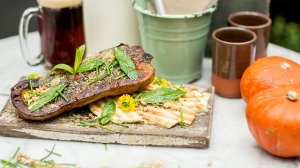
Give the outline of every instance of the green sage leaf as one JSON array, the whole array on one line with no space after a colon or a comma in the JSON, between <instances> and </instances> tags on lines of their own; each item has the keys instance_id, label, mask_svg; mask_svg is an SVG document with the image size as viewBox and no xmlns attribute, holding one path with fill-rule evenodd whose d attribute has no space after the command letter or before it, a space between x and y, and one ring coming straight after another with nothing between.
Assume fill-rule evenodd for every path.
<instances>
[{"instance_id":1,"label":"green sage leaf","mask_svg":"<svg viewBox=\"0 0 300 168\"><path fill-rule=\"evenodd\" d=\"M120 67L125 74L132 80L137 80L138 78L138 73L133 62L129 56L124 52L120 49L118 48L114 48L114 53L117 60L120 66Z\"/></svg>"},{"instance_id":2,"label":"green sage leaf","mask_svg":"<svg viewBox=\"0 0 300 168\"><path fill-rule=\"evenodd\" d=\"M116 105L114 101L113 100L109 100L104 106L102 110L101 115L99 119L99 122L103 125L104 125L110 122L112 115L115 113L116 109Z\"/></svg>"},{"instance_id":3,"label":"green sage leaf","mask_svg":"<svg viewBox=\"0 0 300 168\"><path fill-rule=\"evenodd\" d=\"M51 72L52 72L57 69L62 69L67 71L72 74L75 74L74 69L70 66L66 64L58 64L54 66L51 70Z\"/></svg>"},{"instance_id":4,"label":"green sage leaf","mask_svg":"<svg viewBox=\"0 0 300 168\"><path fill-rule=\"evenodd\" d=\"M139 101L142 101L150 104L161 103L172 100L174 100L184 95L186 92L181 89L177 88L178 89L168 88L159 88L149 92L145 92L139 95L138 98Z\"/></svg>"},{"instance_id":5,"label":"green sage leaf","mask_svg":"<svg viewBox=\"0 0 300 168\"><path fill-rule=\"evenodd\" d=\"M57 85L53 87L50 88L45 92L32 104L28 106L28 108L30 111L34 111L38 109L51 101L60 95L60 94L64 89L67 85L65 84L60 84L62 85Z\"/></svg>"},{"instance_id":6,"label":"green sage leaf","mask_svg":"<svg viewBox=\"0 0 300 168\"><path fill-rule=\"evenodd\" d=\"M76 53L74 67L74 73L76 73L78 68L79 68L80 65L82 61L85 50L85 45L81 45L80 47L76 49Z\"/></svg>"},{"instance_id":7,"label":"green sage leaf","mask_svg":"<svg viewBox=\"0 0 300 168\"><path fill-rule=\"evenodd\" d=\"M87 60L80 65L76 72L78 73L82 73L88 71L89 71L96 68L100 66L104 63L102 60L98 59L89 59L91 60Z\"/></svg>"}]
</instances>

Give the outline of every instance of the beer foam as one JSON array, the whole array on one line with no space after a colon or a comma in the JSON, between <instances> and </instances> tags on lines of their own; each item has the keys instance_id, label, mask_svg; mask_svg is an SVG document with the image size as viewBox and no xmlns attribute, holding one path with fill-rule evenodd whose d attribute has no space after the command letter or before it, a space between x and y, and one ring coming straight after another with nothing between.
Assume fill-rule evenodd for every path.
<instances>
[{"instance_id":1,"label":"beer foam","mask_svg":"<svg viewBox=\"0 0 300 168\"><path fill-rule=\"evenodd\" d=\"M76 6L82 3L84 1L82 0L37 0L37 3L42 6L44 7L51 8L64 8Z\"/></svg>"}]
</instances>

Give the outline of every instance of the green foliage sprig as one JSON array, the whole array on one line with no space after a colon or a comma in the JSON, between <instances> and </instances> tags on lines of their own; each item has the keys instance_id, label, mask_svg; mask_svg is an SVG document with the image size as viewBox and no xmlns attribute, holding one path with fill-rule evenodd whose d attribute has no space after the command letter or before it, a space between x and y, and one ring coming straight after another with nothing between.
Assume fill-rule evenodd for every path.
<instances>
[{"instance_id":1,"label":"green foliage sprig","mask_svg":"<svg viewBox=\"0 0 300 168\"><path fill-rule=\"evenodd\" d=\"M136 102L140 101L143 102L150 104L163 103L172 100L174 100L181 97L182 96L186 93L185 91L179 88L165 88L161 87L163 88L159 88L152 91L142 93L138 95L135 99Z\"/></svg>"},{"instance_id":2,"label":"green foliage sprig","mask_svg":"<svg viewBox=\"0 0 300 168\"><path fill-rule=\"evenodd\" d=\"M82 73L97 68L103 64L103 61L99 59L91 59L86 61L82 63L83 57L85 50L85 45L81 45L80 47L76 49L76 52L74 66L73 68L70 66L66 64L58 64L51 69L51 73L52 72L57 69L61 69L66 71L72 74Z\"/></svg>"},{"instance_id":3,"label":"green foliage sprig","mask_svg":"<svg viewBox=\"0 0 300 168\"><path fill-rule=\"evenodd\" d=\"M28 106L28 109L33 112L34 111L38 109L46 104L51 101L58 97L60 95L67 101L68 101L64 95L63 96L62 92L67 85L66 84L62 84L50 88L45 92L32 104Z\"/></svg>"}]
</instances>

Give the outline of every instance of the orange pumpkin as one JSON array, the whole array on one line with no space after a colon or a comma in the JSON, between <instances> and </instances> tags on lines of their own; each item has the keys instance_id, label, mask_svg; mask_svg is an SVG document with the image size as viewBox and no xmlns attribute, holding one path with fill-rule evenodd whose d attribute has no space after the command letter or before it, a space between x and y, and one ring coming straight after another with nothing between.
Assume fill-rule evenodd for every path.
<instances>
[{"instance_id":1,"label":"orange pumpkin","mask_svg":"<svg viewBox=\"0 0 300 168\"><path fill-rule=\"evenodd\" d=\"M271 57L266 57L259 59L249 66L245 71L241 79L240 86L241 93L244 100L247 103L250 98L255 94L262 90L276 86L285 85L289 85L300 84L300 65L293 61L283 57L275 56L269 56Z\"/></svg>"},{"instance_id":2,"label":"orange pumpkin","mask_svg":"<svg viewBox=\"0 0 300 168\"><path fill-rule=\"evenodd\" d=\"M300 89L300 85L296 86L281 86L268 89L262 91L252 97L247 104L246 113L247 120L249 129L259 145L268 152L281 157L293 157L300 156Z\"/></svg>"}]
</instances>

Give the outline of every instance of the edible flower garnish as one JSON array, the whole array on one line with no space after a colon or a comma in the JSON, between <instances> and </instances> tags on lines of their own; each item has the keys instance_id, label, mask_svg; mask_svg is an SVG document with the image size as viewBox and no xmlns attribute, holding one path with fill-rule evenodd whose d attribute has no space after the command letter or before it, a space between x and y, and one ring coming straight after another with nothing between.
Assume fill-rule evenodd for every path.
<instances>
[{"instance_id":1,"label":"edible flower garnish","mask_svg":"<svg viewBox=\"0 0 300 168\"><path fill-rule=\"evenodd\" d=\"M162 87L166 87L168 82L164 77L163 79L163 77L159 79L159 78L155 76L153 82L152 80L152 84L154 84L158 85Z\"/></svg>"},{"instance_id":2,"label":"edible flower garnish","mask_svg":"<svg viewBox=\"0 0 300 168\"><path fill-rule=\"evenodd\" d=\"M119 99L120 103L119 102L118 106L122 111L127 112L134 111L136 110L135 103L134 99L129 95L127 94L122 95Z\"/></svg>"}]
</instances>

